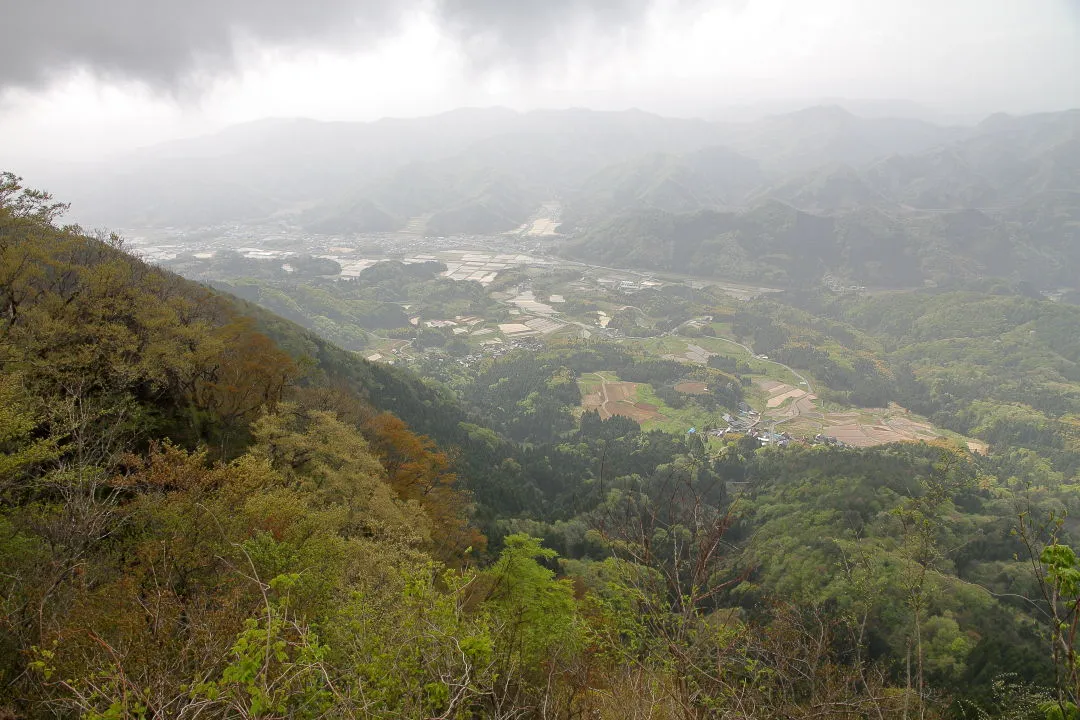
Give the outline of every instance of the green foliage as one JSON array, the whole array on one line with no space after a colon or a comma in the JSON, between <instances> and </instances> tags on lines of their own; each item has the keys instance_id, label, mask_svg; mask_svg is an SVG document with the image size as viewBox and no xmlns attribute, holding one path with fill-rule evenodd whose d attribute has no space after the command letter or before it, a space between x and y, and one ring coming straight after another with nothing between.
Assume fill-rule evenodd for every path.
<instances>
[{"instance_id":1,"label":"green foliage","mask_svg":"<svg viewBox=\"0 0 1080 720\"><path fill-rule=\"evenodd\" d=\"M556 580L554 572L542 566L536 559L553 560L556 556L555 551L542 547L539 539L515 533L503 539L504 548L498 559L487 573L492 585L485 602L509 643L499 650L513 657L512 662L524 668L535 668L541 659L556 652L573 653L579 641L572 588L568 580Z\"/></svg>"},{"instance_id":2,"label":"green foliage","mask_svg":"<svg viewBox=\"0 0 1080 720\"><path fill-rule=\"evenodd\" d=\"M60 451L60 437L34 437L34 432L44 420L45 411L27 395L17 376L11 374L0 377L0 491L18 482L23 471L56 458Z\"/></svg>"},{"instance_id":3,"label":"green foliage","mask_svg":"<svg viewBox=\"0 0 1080 720\"><path fill-rule=\"evenodd\" d=\"M267 604L265 616L247 619L230 652L232 660L223 668L219 679L201 683L194 687L194 694L221 708L228 708L247 717L276 717L315 718L324 717L333 704L334 698L323 664L329 651L312 631L289 621L287 591L301 579L298 574L274 577L269 584L270 591L279 597Z\"/></svg>"}]
</instances>

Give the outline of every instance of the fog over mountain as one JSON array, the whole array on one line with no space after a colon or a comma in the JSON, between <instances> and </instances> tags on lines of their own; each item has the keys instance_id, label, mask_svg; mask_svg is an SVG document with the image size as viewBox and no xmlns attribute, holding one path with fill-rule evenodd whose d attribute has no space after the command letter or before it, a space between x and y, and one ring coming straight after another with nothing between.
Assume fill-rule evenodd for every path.
<instances>
[{"instance_id":1,"label":"fog over mountain","mask_svg":"<svg viewBox=\"0 0 1080 720\"><path fill-rule=\"evenodd\" d=\"M409 0L393 3L347 0L310 4L232 0L192 3L46 0L6 8L0 31L0 128L5 154L30 171L45 161L95 158L178 137L198 136L265 117L308 117L321 120L359 120L430 115L465 106L505 106L520 110L574 107L615 110L637 107L663 115L741 121L839 102L865 117L911 117L943 123L972 122L992 112L1028 113L1080 106L1080 13L1072 0L915 2L857 3L845 0L798 4L774 0L570 0L504 3L479 0Z\"/></svg>"}]
</instances>

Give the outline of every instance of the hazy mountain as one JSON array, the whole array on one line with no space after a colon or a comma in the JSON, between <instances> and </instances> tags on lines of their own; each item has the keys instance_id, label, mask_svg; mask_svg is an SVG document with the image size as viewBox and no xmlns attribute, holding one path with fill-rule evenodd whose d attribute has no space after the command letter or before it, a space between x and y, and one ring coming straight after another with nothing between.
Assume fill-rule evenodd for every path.
<instances>
[{"instance_id":1,"label":"hazy mountain","mask_svg":"<svg viewBox=\"0 0 1080 720\"><path fill-rule=\"evenodd\" d=\"M519 226L546 200L565 195L605 167L648 152L670 152L701 147L715 140L716 127L700 121L668 119L636 110L619 113L569 110L565 111L540 111L521 115L511 127L474 142L455 155L405 164L385 175L369 179L331 205L351 206L359 198L369 199L393 215L406 218L433 214L427 230L437 234L501 232Z\"/></svg>"},{"instance_id":2,"label":"hazy mountain","mask_svg":"<svg viewBox=\"0 0 1080 720\"><path fill-rule=\"evenodd\" d=\"M969 137L923 153L893 156L876 163L866 170L865 177L874 188L898 201L915 207L936 209L962 207L998 208L1022 202L1038 193L1080 189L1080 110L1020 117L992 116L978 126Z\"/></svg>"},{"instance_id":3,"label":"hazy mountain","mask_svg":"<svg viewBox=\"0 0 1080 720\"><path fill-rule=\"evenodd\" d=\"M378 183L426 185L429 176L454 171L433 169L443 164L454 168L462 163L517 177L543 200L576 190L607 166L629 163L654 153L682 155L710 147L725 146L756 162L771 173L784 174L838 162L856 165L893 153L921 151L963 132L911 119L860 118L838 107L821 107L745 123L724 123L666 118L641 111L597 112L581 109L520 113L500 108L459 110L432 117L364 123L274 119L233 126L213 135L177 141L145 149L119 160L70 171L46 180L58 193L73 200L75 218L113 226L136 224L197 225L228 220L242 221L326 205L321 216L329 218L333 207L351 208L367 198L393 217L445 211L437 192L430 195L432 203L414 204L404 213L390 206L403 202L389 189L377 198L371 188ZM708 178L713 169L698 166L693 172Z\"/></svg>"},{"instance_id":4,"label":"hazy mountain","mask_svg":"<svg viewBox=\"0 0 1080 720\"><path fill-rule=\"evenodd\" d=\"M760 185L765 177L757 162L726 148L713 146L682 154L655 153L607 167L586 178L578 190L570 195L564 219L570 224L580 224L626 209L652 208L672 212L688 212L709 208L740 206L749 193Z\"/></svg>"},{"instance_id":5,"label":"hazy mountain","mask_svg":"<svg viewBox=\"0 0 1080 720\"><path fill-rule=\"evenodd\" d=\"M429 231L437 234L501 232L520 226L548 195L540 185L527 182L522 175L487 165L468 155L445 159L409 163L386 174L365 181L360 187L346 192L336 201L320 203L300 219L307 230L323 233L400 231L413 218L423 218Z\"/></svg>"},{"instance_id":6,"label":"hazy mountain","mask_svg":"<svg viewBox=\"0 0 1080 720\"><path fill-rule=\"evenodd\" d=\"M427 118L358 123L270 120L233 127L210 136L165 144L52 184L60 195L73 198L75 219L86 222L85 203L95 201L99 210L90 224L186 226L292 218L308 231L339 234L414 230L432 235L495 234L521 226L546 200L563 200L563 231L571 236L569 253L606 262L792 284L816 279L828 271L864 284L907 285L979 275L1002 275L1046 286L1073 285L1080 272L1080 110L1021 117L995 115L970 128L946 127L911 118L859 117L838 106L822 106L741 123L665 118L641 111L595 112L581 109L522 113L501 109L466 109Z\"/></svg>"},{"instance_id":7,"label":"hazy mountain","mask_svg":"<svg viewBox=\"0 0 1080 720\"><path fill-rule=\"evenodd\" d=\"M329 122L300 119L273 119L233 126L215 134L157 145L109 162L59 171L44 180L73 203L72 216L81 222L119 226L134 224L167 225L193 225L259 219L276 212L298 212L300 208L339 199L347 188L365 184L409 163L454 156L476 140L503 132L521 116L513 111L494 108L459 110L427 118L381 120L373 123ZM222 196L230 197L238 186L268 208L239 204L226 213L201 213L200 203L212 208ZM178 204L174 200L177 189L185 189L197 202Z\"/></svg>"},{"instance_id":8,"label":"hazy mountain","mask_svg":"<svg viewBox=\"0 0 1080 720\"><path fill-rule=\"evenodd\" d=\"M759 188L751 197L751 202L774 198L805 210L827 212L841 210L850 210L861 207L893 207L897 204L872 186L858 170L848 164L829 164L810 171L787 177L775 183Z\"/></svg>"},{"instance_id":9,"label":"hazy mountain","mask_svg":"<svg viewBox=\"0 0 1080 720\"><path fill-rule=\"evenodd\" d=\"M739 212L700 212L731 209L703 178L700 167L688 182L672 182L672 163L646 162L613 167L597 175L592 191L582 202L591 212L568 249L578 257L706 275L798 285L827 271L864 284L907 285L983 276L997 276L1030 281L1039 287L1074 286L1080 270L1080 111L1018 117L994 116L968 130L937 128L917 121L861 120L838 108L817 108L742 126L745 134L731 145L756 159L762 184L746 196ZM796 167L818 155L839 158L796 173L778 169ZM713 170L730 165L729 156L713 165ZM885 158L871 155L893 148Z\"/></svg>"},{"instance_id":10,"label":"hazy mountain","mask_svg":"<svg viewBox=\"0 0 1080 720\"><path fill-rule=\"evenodd\" d=\"M826 272L863 285L905 287L989 276L1028 281L1038 287L1074 286L1080 273L1076 212L1057 224L1072 226L1066 233L1033 230L1000 216L971 209L930 213L892 212L870 206L832 214L808 213L772 199L738 213L708 210L677 214L656 210L629 211L610 218L581 233L568 244L565 251L573 257L606 265L637 267L795 287L816 284Z\"/></svg>"},{"instance_id":11,"label":"hazy mountain","mask_svg":"<svg viewBox=\"0 0 1080 720\"><path fill-rule=\"evenodd\" d=\"M825 164L842 163L857 166L888 155L919 152L964 136L969 131L963 128L941 126L911 118L866 118L858 117L838 106L818 106L792 113L767 117L755 122L724 125L722 143L743 154L761 161L765 169L786 173L805 171Z\"/></svg>"},{"instance_id":12,"label":"hazy mountain","mask_svg":"<svg viewBox=\"0 0 1080 720\"><path fill-rule=\"evenodd\" d=\"M327 234L380 233L398 230L404 222L402 218L393 216L370 199L360 198L349 203L329 208L323 207L305 213L301 220L306 229L314 233Z\"/></svg>"},{"instance_id":13,"label":"hazy mountain","mask_svg":"<svg viewBox=\"0 0 1080 720\"><path fill-rule=\"evenodd\" d=\"M837 106L860 118L906 118L920 120L940 125L972 125L982 120L984 115L975 113L959 114L942 111L937 108L905 99L828 97L804 98L764 100L748 104L709 106L701 114L708 119L731 122L752 122L769 116L793 113L809 107L824 106Z\"/></svg>"}]
</instances>

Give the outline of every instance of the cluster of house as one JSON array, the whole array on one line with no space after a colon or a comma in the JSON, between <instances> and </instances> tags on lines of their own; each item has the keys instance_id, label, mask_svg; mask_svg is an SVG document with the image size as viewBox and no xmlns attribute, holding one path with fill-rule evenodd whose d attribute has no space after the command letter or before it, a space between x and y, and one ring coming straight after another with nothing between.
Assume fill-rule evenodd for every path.
<instances>
[{"instance_id":1,"label":"cluster of house","mask_svg":"<svg viewBox=\"0 0 1080 720\"><path fill-rule=\"evenodd\" d=\"M735 418L729 415L723 415L724 419L728 423L728 427L710 431L709 434L716 437L723 437L730 433L738 433L755 438L763 445L775 445L783 448L796 439L787 433L778 433L756 427L757 420L748 416Z\"/></svg>"},{"instance_id":2,"label":"cluster of house","mask_svg":"<svg viewBox=\"0 0 1080 720\"><path fill-rule=\"evenodd\" d=\"M721 438L729 433L742 433L756 436L757 431L756 427L760 423L761 417L760 413L754 410L746 402L739 402L738 413L734 415L726 413L722 415L722 419L729 427L711 430L709 434Z\"/></svg>"},{"instance_id":3,"label":"cluster of house","mask_svg":"<svg viewBox=\"0 0 1080 720\"><path fill-rule=\"evenodd\" d=\"M455 359L460 366L467 367L472 367L485 358L490 357L499 358L514 350L525 350L537 353L543 349L543 345L538 339L526 338L512 340L506 343L499 342L498 344L489 345L485 343L482 347L482 352L475 352Z\"/></svg>"},{"instance_id":4,"label":"cluster of house","mask_svg":"<svg viewBox=\"0 0 1080 720\"><path fill-rule=\"evenodd\" d=\"M661 286L662 283L649 279L638 281L626 280L610 277L600 277L596 279L596 283L602 287L610 289L616 289L625 294L630 294L645 289L649 289Z\"/></svg>"},{"instance_id":5,"label":"cluster of house","mask_svg":"<svg viewBox=\"0 0 1080 720\"><path fill-rule=\"evenodd\" d=\"M775 445L781 447L785 447L793 442L828 445L838 447L846 447L844 443L835 437L818 434L812 440L798 439L785 432L780 433L759 427L761 415L744 402L740 402L737 415L724 413L721 418L727 424L727 428L719 428L708 431L709 435L716 437L723 437L730 433L737 433L756 438L763 445Z\"/></svg>"},{"instance_id":6,"label":"cluster of house","mask_svg":"<svg viewBox=\"0 0 1080 720\"><path fill-rule=\"evenodd\" d=\"M850 294L857 294L865 292L868 289L864 286L848 285L832 274L826 273L822 278L822 283L832 292L843 295Z\"/></svg>"},{"instance_id":7,"label":"cluster of house","mask_svg":"<svg viewBox=\"0 0 1080 720\"><path fill-rule=\"evenodd\" d=\"M750 435L757 438L762 445L775 445L779 447L785 447L795 439L787 433L777 433L770 431L755 432L751 431Z\"/></svg>"}]
</instances>

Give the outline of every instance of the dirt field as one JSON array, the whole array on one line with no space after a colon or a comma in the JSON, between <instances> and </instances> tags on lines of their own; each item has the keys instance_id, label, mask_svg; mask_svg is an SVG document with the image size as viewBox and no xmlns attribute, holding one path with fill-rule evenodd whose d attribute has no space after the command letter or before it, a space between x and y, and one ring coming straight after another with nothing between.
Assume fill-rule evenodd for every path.
<instances>
[{"instance_id":1,"label":"dirt field","mask_svg":"<svg viewBox=\"0 0 1080 720\"><path fill-rule=\"evenodd\" d=\"M787 399L792 398L796 399L801 398L807 395L805 391L794 388L783 393L771 396L767 401L767 408L773 408L778 407L784 403Z\"/></svg>"},{"instance_id":2,"label":"dirt field","mask_svg":"<svg viewBox=\"0 0 1080 720\"><path fill-rule=\"evenodd\" d=\"M824 428L823 432L849 445L857 447L865 447L896 442L910 441L917 439L899 433L883 425L853 424L829 426Z\"/></svg>"},{"instance_id":3,"label":"dirt field","mask_svg":"<svg viewBox=\"0 0 1080 720\"><path fill-rule=\"evenodd\" d=\"M754 384L763 389L767 393L772 394L782 388L792 388L788 385L779 381L768 379L755 379Z\"/></svg>"},{"instance_id":4,"label":"dirt field","mask_svg":"<svg viewBox=\"0 0 1080 720\"><path fill-rule=\"evenodd\" d=\"M767 394L765 418L773 422L777 432L786 431L795 436L811 437L819 433L836 438L846 444L856 447L865 447L897 442L938 441L946 436L928 422L914 416L900 406L893 404L886 408L870 408L837 412L824 412L818 404L816 396L784 383L767 379L757 379L754 384ZM971 452L987 453L987 445L978 441L966 441ZM793 401L784 404L789 398Z\"/></svg>"},{"instance_id":5,"label":"dirt field","mask_svg":"<svg viewBox=\"0 0 1080 720\"><path fill-rule=\"evenodd\" d=\"M619 382L603 380L598 391L589 392L583 396L582 406L585 411L596 410L603 420L615 415L628 417L640 423L665 417L652 404L641 402L634 402L637 392L637 383ZM582 379L590 384L590 389L595 388L594 380L601 376L589 375Z\"/></svg>"},{"instance_id":6,"label":"dirt field","mask_svg":"<svg viewBox=\"0 0 1080 720\"><path fill-rule=\"evenodd\" d=\"M531 236L549 236L557 234L557 228L559 223L555 222L548 218L542 218L534 221L526 233Z\"/></svg>"},{"instance_id":7,"label":"dirt field","mask_svg":"<svg viewBox=\"0 0 1080 720\"><path fill-rule=\"evenodd\" d=\"M609 402L605 408L600 411L601 417L605 419L613 415L621 415L632 419L639 423L659 419L663 417L654 406L646 403L633 403L622 401Z\"/></svg>"},{"instance_id":8,"label":"dirt field","mask_svg":"<svg viewBox=\"0 0 1080 720\"><path fill-rule=\"evenodd\" d=\"M788 419L807 414L814 414L817 410L813 403L817 397L803 390L779 381L768 379L757 379L754 383L768 395L766 402L767 411L777 410L769 415L776 419ZM789 399L794 401L777 411Z\"/></svg>"},{"instance_id":9,"label":"dirt field","mask_svg":"<svg viewBox=\"0 0 1080 720\"><path fill-rule=\"evenodd\" d=\"M606 392L608 402L628 401L636 396L636 392L637 384L628 382L606 382L603 387Z\"/></svg>"},{"instance_id":10,"label":"dirt field","mask_svg":"<svg viewBox=\"0 0 1080 720\"><path fill-rule=\"evenodd\" d=\"M675 390L681 393L696 395L706 394L708 392L707 385L702 382L692 382L688 381L679 383L674 386Z\"/></svg>"}]
</instances>

